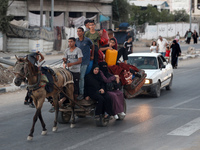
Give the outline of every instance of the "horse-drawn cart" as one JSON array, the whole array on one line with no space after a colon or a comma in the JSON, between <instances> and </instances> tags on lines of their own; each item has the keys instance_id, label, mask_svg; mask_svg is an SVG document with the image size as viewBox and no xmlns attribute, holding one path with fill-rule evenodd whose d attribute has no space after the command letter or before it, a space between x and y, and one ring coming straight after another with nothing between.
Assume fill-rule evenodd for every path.
<instances>
[{"instance_id":1,"label":"horse-drawn cart","mask_svg":"<svg viewBox=\"0 0 200 150\"><path fill-rule=\"evenodd\" d=\"M26 140L32 140L34 131L35 124L38 118L40 120L42 127L42 135L46 135L47 131L46 126L43 119L41 110L44 102L45 98L52 97L55 110L55 115L54 124L52 130L53 132L57 131L57 122L62 123L66 123L71 122L71 127L75 127L75 116L79 117L94 116L95 109L96 105L96 101L92 100L88 100L74 101L73 96L74 91L73 78L71 73L67 70L63 68L53 68L54 71L57 75L57 79L53 77L53 88L51 92L47 92L45 86L48 82L47 77L41 73L43 72L35 66L26 58L20 58L16 57L17 61L14 67L15 78L14 82L16 86L20 86L23 81L28 80L28 87L32 92L32 97L34 102L36 106L36 110L35 114L33 118L33 122L32 127L28 136ZM126 93L124 93L126 98L130 98L136 96L138 92L144 83L146 75L143 71L139 77L134 78L132 83L124 87L124 91L129 91L129 96L127 97ZM104 118L104 116L101 116L97 119L95 119L97 126L106 126L109 122L110 118ZM67 98L67 99L62 107L59 108L59 93L62 92ZM125 116L118 114L119 120L123 120ZM124 99L124 113L126 113L126 102ZM121 71L122 78L126 78L122 75L123 71ZM129 70L129 67L133 66L129 66L127 70Z\"/></svg>"},{"instance_id":2,"label":"horse-drawn cart","mask_svg":"<svg viewBox=\"0 0 200 150\"><path fill-rule=\"evenodd\" d=\"M138 95L142 92L141 88L143 85L144 84L146 75L144 71L139 69L138 72L140 76L137 76L133 78L135 79L131 79L131 83L128 84L123 86L122 89L123 94L124 92L124 97L128 99L128 98L132 98ZM86 100L84 99L80 101L77 101L77 104L74 110L75 115L81 118L88 116L95 116L94 112L96 104L96 101L91 99L90 100ZM59 109L58 120L59 123L66 123L70 122L71 117L72 113L72 109L70 105L69 101L65 103L64 103L62 108ZM109 120L100 117L100 120L95 120L97 126L106 126L109 122ZM122 120L126 117L119 114L118 115L119 119L117 120ZM124 113L126 113L126 101L124 98Z\"/></svg>"},{"instance_id":3,"label":"horse-drawn cart","mask_svg":"<svg viewBox=\"0 0 200 150\"><path fill-rule=\"evenodd\" d=\"M84 118L88 116L92 116L91 117L95 116L95 113L96 101L91 99L90 100L86 100L84 99L79 101L78 100L78 105L74 108L74 112L76 116L80 118ZM72 113L72 109L69 102L66 103L65 102L63 107L59 109L58 118L58 122L61 123L69 123L71 118ZM102 117L99 118L101 119L95 120L97 126L107 126L108 122L109 124L109 119L106 119ZM118 115L119 119L117 120L122 120L126 117L119 114ZM124 99L124 111L126 114L126 102Z\"/></svg>"}]
</instances>

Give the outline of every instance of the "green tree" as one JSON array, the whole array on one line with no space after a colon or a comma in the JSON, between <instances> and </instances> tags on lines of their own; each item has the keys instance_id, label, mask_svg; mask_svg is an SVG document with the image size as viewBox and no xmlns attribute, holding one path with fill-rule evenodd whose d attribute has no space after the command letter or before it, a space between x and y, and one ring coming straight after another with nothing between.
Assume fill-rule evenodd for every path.
<instances>
[{"instance_id":1,"label":"green tree","mask_svg":"<svg viewBox=\"0 0 200 150\"><path fill-rule=\"evenodd\" d=\"M171 12L170 14L168 10L162 10L160 13L160 15L159 20L160 18L159 22L173 22L174 20L174 16Z\"/></svg>"},{"instance_id":2,"label":"green tree","mask_svg":"<svg viewBox=\"0 0 200 150\"><path fill-rule=\"evenodd\" d=\"M185 10L183 8L182 10L174 11L174 21L179 22L189 22L189 16Z\"/></svg>"},{"instance_id":3,"label":"green tree","mask_svg":"<svg viewBox=\"0 0 200 150\"><path fill-rule=\"evenodd\" d=\"M130 4L126 1L128 0L113 0L112 5L113 20L115 24L115 25L119 25L122 22L128 22L129 18L128 20L128 17L130 13Z\"/></svg>"},{"instance_id":4,"label":"green tree","mask_svg":"<svg viewBox=\"0 0 200 150\"><path fill-rule=\"evenodd\" d=\"M7 16L8 2L10 0L0 0L0 5L1 3L0 8L0 30L2 33L6 33L7 31L9 22L12 18L12 16Z\"/></svg>"},{"instance_id":5,"label":"green tree","mask_svg":"<svg viewBox=\"0 0 200 150\"><path fill-rule=\"evenodd\" d=\"M189 18L189 16L186 12L185 10L181 10L175 11L172 13L171 13L167 10L158 11L157 8L152 6L153 5L148 5L146 8L133 5L132 5L130 9L130 11L131 17L129 21L131 24L140 25L144 24L145 23L149 23L150 25L154 25L158 22L188 22Z\"/></svg>"}]
</instances>

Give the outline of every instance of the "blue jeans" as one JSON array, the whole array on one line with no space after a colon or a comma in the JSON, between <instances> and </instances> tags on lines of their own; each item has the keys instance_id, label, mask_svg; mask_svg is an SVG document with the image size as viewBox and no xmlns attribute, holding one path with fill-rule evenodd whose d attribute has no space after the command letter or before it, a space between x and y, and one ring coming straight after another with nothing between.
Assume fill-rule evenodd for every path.
<instances>
[{"instance_id":1,"label":"blue jeans","mask_svg":"<svg viewBox=\"0 0 200 150\"><path fill-rule=\"evenodd\" d=\"M79 86L79 92L82 96L84 93L84 79L87 68L88 65L82 65L80 69L80 73Z\"/></svg>"},{"instance_id":2,"label":"blue jeans","mask_svg":"<svg viewBox=\"0 0 200 150\"><path fill-rule=\"evenodd\" d=\"M166 53L166 52L160 52L163 56L164 58Z\"/></svg>"}]
</instances>

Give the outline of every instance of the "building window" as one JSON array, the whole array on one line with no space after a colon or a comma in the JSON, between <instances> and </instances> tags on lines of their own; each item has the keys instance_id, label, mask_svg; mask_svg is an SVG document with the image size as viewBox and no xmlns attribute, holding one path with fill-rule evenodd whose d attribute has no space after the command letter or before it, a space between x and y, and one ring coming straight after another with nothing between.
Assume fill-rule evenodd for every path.
<instances>
[{"instance_id":1,"label":"building window","mask_svg":"<svg viewBox=\"0 0 200 150\"><path fill-rule=\"evenodd\" d=\"M82 16L82 12L69 12L69 17L76 18L81 17Z\"/></svg>"}]
</instances>

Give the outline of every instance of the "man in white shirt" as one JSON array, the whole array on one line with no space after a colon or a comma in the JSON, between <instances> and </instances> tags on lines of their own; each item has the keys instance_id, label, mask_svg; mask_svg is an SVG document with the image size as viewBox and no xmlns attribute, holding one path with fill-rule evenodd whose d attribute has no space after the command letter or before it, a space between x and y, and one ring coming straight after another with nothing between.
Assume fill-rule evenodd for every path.
<instances>
[{"instance_id":1,"label":"man in white shirt","mask_svg":"<svg viewBox=\"0 0 200 150\"><path fill-rule=\"evenodd\" d=\"M165 39L161 37L163 36L159 36L159 40L158 38L157 43L158 52L161 53L165 58L166 51L166 47L168 43L169 42Z\"/></svg>"}]
</instances>

